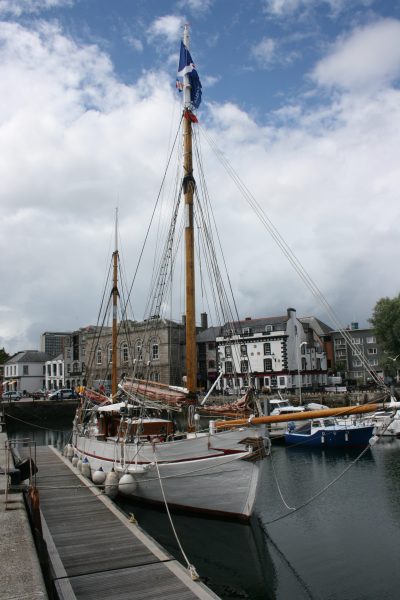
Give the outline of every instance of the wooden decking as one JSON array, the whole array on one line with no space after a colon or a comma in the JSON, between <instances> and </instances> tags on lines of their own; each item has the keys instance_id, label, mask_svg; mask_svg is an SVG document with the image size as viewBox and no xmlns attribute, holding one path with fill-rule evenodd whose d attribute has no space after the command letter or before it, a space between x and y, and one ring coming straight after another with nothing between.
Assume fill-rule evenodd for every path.
<instances>
[{"instance_id":1,"label":"wooden decking","mask_svg":"<svg viewBox=\"0 0 400 600\"><path fill-rule=\"evenodd\" d=\"M91 483L75 472L67 460L51 447L37 447L37 454L37 486L39 490L43 534L50 558L53 586L61 600L94 600L171 599L190 600L195 598L214 599L218 597L202 584L191 580L186 571L179 563L136 525L132 524L106 496L96 489L88 487Z\"/></svg>"}]
</instances>

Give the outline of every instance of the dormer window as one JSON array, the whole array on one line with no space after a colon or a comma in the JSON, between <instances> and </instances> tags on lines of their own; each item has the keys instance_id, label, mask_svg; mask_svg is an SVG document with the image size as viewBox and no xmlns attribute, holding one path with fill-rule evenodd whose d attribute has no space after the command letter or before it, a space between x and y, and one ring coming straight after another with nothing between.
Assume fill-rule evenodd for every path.
<instances>
[{"instance_id":1,"label":"dormer window","mask_svg":"<svg viewBox=\"0 0 400 600\"><path fill-rule=\"evenodd\" d=\"M273 330L273 326L271 325L266 325L265 327L265 331L268 332L274 331Z\"/></svg>"}]
</instances>

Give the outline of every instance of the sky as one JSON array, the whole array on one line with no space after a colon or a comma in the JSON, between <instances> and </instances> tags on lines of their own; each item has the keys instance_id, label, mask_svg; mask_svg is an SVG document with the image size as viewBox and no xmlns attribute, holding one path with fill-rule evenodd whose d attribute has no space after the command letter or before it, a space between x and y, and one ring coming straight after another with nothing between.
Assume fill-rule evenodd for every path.
<instances>
[{"instance_id":1,"label":"sky","mask_svg":"<svg viewBox=\"0 0 400 600\"><path fill-rule=\"evenodd\" d=\"M203 86L203 101L197 113L200 131L210 135L329 302L343 327L354 321L365 327L378 298L399 294L400 166L400 0L127 0L0 0L0 345L10 352L38 348L43 331L71 331L96 322L113 240L114 212L118 206L120 247L128 282L133 276L181 114L181 96L175 86L182 24L190 24L190 49ZM288 306L296 308L299 316L313 315L333 326L330 316L303 283L214 157L209 146L203 145L204 163L215 214L240 317L284 315ZM132 299L135 318L141 319L145 309L151 261L149 256L137 278ZM178 306L170 315L178 320L184 309ZM204 299L198 298L198 313L205 309Z\"/></svg>"}]
</instances>

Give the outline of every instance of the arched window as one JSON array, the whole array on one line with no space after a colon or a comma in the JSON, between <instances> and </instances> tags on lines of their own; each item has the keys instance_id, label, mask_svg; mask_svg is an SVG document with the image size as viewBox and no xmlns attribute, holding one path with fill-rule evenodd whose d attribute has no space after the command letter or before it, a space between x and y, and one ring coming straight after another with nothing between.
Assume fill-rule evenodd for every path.
<instances>
[{"instance_id":1,"label":"arched window","mask_svg":"<svg viewBox=\"0 0 400 600\"><path fill-rule=\"evenodd\" d=\"M102 352L101 348L98 348L96 352L96 362L98 365L102 364Z\"/></svg>"},{"instance_id":2,"label":"arched window","mask_svg":"<svg viewBox=\"0 0 400 600\"><path fill-rule=\"evenodd\" d=\"M125 342L121 345L121 362L125 363L128 362L129 358L129 351L128 344L129 343Z\"/></svg>"},{"instance_id":3,"label":"arched window","mask_svg":"<svg viewBox=\"0 0 400 600\"><path fill-rule=\"evenodd\" d=\"M140 339L136 341L136 359L139 360L143 360L143 352L142 339L141 341Z\"/></svg>"}]
</instances>

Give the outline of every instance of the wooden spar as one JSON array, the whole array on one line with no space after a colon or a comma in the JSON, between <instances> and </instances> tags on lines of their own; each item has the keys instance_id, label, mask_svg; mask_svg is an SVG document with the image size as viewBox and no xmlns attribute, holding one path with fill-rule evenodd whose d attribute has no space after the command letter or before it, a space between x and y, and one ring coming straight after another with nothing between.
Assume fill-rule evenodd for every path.
<instances>
[{"instance_id":1,"label":"wooden spar","mask_svg":"<svg viewBox=\"0 0 400 600\"><path fill-rule=\"evenodd\" d=\"M111 395L114 402L118 390L117 373L117 313L118 291L118 241L117 237L118 217L118 209L116 209L115 234L115 250L113 254L113 277L112 300L113 313L112 314L112 353L111 376Z\"/></svg>"},{"instance_id":2,"label":"wooden spar","mask_svg":"<svg viewBox=\"0 0 400 600\"><path fill-rule=\"evenodd\" d=\"M215 424L216 428L223 428L248 425L250 421L252 425L292 421L308 420L315 418L321 418L337 416L346 416L378 411L391 406L388 404L375 404L370 404L337 408L298 412L294 413L287 413L279 415L272 415L259 417L255 417L248 419L239 419L223 421L217 421Z\"/></svg>"},{"instance_id":3,"label":"wooden spar","mask_svg":"<svg viewBox=\"0 0 400 600\"><path fill-rule=\"evenodd\" d=\"M192 159L192 124L189 119L183 118L183 142L184 160L183 164L184 174L183 180L185 232L185 267L186 291L186 386L191 394L197 393L197 358L196 335L195 304L195 279L194 246L193 207L193 201L194 185ZM188 75L184 75L184 110L189 110L191 105L190 96L190 85ZM189 44L188 26L184 25L184 43L187 49Z\"/></svg>"}]
</instances>

